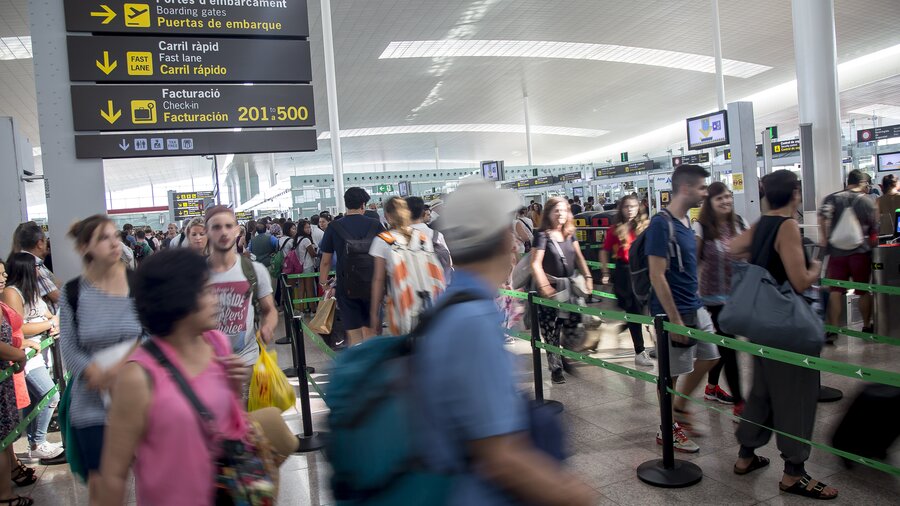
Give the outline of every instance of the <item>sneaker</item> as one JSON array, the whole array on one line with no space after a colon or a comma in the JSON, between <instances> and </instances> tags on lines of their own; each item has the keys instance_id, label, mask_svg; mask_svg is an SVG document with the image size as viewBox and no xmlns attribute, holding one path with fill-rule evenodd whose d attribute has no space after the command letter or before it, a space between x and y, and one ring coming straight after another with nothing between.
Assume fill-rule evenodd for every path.
<instances>
[{"instance_id":1,"label":"sneaker","mask_svg":"<svg viewBox=\"0 0 900 506\"><path fill-rule=\"evenodd\" d=\"M868 334L874 334L874 327L871 325L867 326L863 326L861 330L861 332Z\"/></svg>"},{"instance_id":2,"label":"sneaker","mask_svg":"<svg viewBox=\"0 0 900 506\"><path fill-rule=\"evenodd\" d=\"M734 404L734 398L720 387L717 385L710 385L708 384L705 390L704 399L710 401L715 401L723 404L730 405Z\"/></svg>"},{"instance_id":3,"label":"sneaker","mask_svg":"<svg viewBox=\"0 0 900 506\"><path fill-rule=\"evenodd\" d=\"M733 412L734 416L740 417L743 413L745 408L745 401L741 401L735 404L734 403Z\"/></svg>"},{"instance_id":4,"label":"sneaker","mask_svg":"<svg viewBox=\"0 0 900 506\"><path fill-rule=\"evenodd\" d=\"M45 459L52 459L63 453L63 448L46 441L29 450L29 458L34 460Z\"/></svg>"},{"instance_id":5,"label":"sneaker","mask_svg":"<svg viewBox=\"0 0 900 506\"><path fill-rule=\"evenodd\" d=\"M826 333L825 340L825 344L830 345L835 345L838 335L835 333L828 332L830 333Z\"/></svg>"},{"instance_id":6,"label":"sneaker","mask_svg":"<svg viewBox=\"0 0 900 506\"><path fill-rule=\"evenodd\" d=\"M563 374L563 370L556 370L551 372L551 381L555 384L563 384L567 382Z\"/></svg>"},{"instance_id":7,"label":"sneaker","mask_svg":"<svg viewBox=\"0 0 900 506\"><path fill-rule=\"evenodd\" d=\"M40 459L39 462L40 465L50 466L51 465L60 465L68 463L65 451L64 451L59 455L50 459Z\"/></svg>"},{"instance_id":8,"label":"sneaker","mask_svg":"<svg viewBox=\"0 0 900 506\"><path fill-rule=\"evenodd\" d=\"M686 453L695 453L699 452L699 446L688 438L678 423L673 425L673 447L675 451ZM662 445L662 441L661 432L658 430L656 438L657 444Z\"/></svg>"},{"instance_id":9,"label":"sneaker","mask_svg":"<svg viewBox=\"0 0 900 506\"><path fill-rule=\"evenodd\" d=\"M648 367L653 367L654 363L646 350L645 350L635 356L635 363L637 366Z\"/></svg>"},{"instance_id":10,"label":"sneaker","mask_svg":"<svg viewBox=\"0 0 900 506\"><path fill-rule=\"evenodd\" d=\"M654 349L651 349L647 352L649 357L653 359L657 359L657 352L656 348L652 348Z\"/></svg>"}]
</instances>

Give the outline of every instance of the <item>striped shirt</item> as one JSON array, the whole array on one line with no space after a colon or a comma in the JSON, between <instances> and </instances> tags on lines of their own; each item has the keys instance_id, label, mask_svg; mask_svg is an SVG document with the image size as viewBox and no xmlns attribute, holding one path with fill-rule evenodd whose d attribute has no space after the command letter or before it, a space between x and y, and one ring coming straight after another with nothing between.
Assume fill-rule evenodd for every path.
<instances>
[{"instance_id":1,"label":"striped shirt","mask_svg":"<svg viewBox=\"0 0 900 506\"><path fill-rule=\"evenodd\" d=\"M100 351L128 340L134 341L142 336L142 330L132 298L111 295L95 287L81 277L78 301L78 321L77 330L74 322L72 309L69 304L64 289L60 299L60 339L61 351L65 366L72 378L70 383L71 393L70 421L73 426L80 428L106 424L106 410L101 399L100 392L88 389L82 374L91 363L94 355Z\"/></svg>"}]
</instances>

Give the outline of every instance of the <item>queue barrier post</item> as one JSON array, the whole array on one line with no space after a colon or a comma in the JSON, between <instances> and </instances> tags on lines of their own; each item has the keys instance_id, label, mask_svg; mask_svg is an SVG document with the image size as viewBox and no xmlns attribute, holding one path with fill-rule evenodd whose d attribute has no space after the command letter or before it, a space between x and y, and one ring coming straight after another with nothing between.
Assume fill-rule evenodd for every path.
<instances>
[{"instance_id":1,"label":"queue barrier post","mask_svg":"<svg viewBox=\"0 0 900 506\"><path fill-rule=\"evenodd\" d=\"M540 332L538 309L538 304L533 300L538 296L535 291L528 292L528 302L530 313L531 337L530 343L532 350L533 371L535 395L535 402L541 404L551 406L558 413L562 412L564 408L561 402L554 400L548 400L544 398L543 385L543 372L541 360L541 349L537 346L541 339Z\"/></svg>"},{"instance_id":2,"label":"queue barrier post","mask_svg":"<svg viewBox=\"0 0 900 506\"><path fill-rule=\"evenodd\" d=\"M674 455L673 418L672 394L667 390L673 386L670 367L669 346L670 336L664 329L664 315L655 315L654 322L657 338L658 361L659 373L657 382L661 419L660 427L663 458L650 460L643 463L637 468L637 476L643 482L653 486L665 488L679 488L691 486L702 480L703 473L699 466L691 462L675 459Z\"/></svg>"},{"instance_id":3,"label":"queue barrier post","mask_svg":"<svg viewBox=\"0 0 900 506\"><path fill-rule=\"evenodd\" d=\"M324 447L326 433L313 431L309 385L304 373L299 382L301 415L302 419L302 433L298 435L299 445L298 452L303 453L315 451ZM306 371L305 339L294 339L294 362L298 371ZM293 336L302 336L301 322L300 317L296 316L292 320Z\"/></svg>"},{"instance_id":4,"label":"queue barrier post","mask_svg":"<svg viewBox=\"0 0 900 506\"><path fill-rule=\"evenodd\" d=\"M52 369L53 375L59 388L58 391L61 397L67 386L66 376L63 364L59 343L57 338L53 346L50 346L50 352L53 364Z\"/></svg>"},{"instance_id":5,"label":"queue barrier post","mask_svg":"<svg viewBox=\"0 0 900 506\"><path fill-rule=\"evenodd\" d=\"M283 345L288 344L292 347L291 358L292 356L292 366L282 370L287 377L291 378L298 377L299 368L296 359L296 354L294 351L296 339L292 322L293 316L293 304L286 276L283 274L280 276L281 282L283 314L285 333L285 337L275 341L275 344Z\"/></svg>"}]
</instances>

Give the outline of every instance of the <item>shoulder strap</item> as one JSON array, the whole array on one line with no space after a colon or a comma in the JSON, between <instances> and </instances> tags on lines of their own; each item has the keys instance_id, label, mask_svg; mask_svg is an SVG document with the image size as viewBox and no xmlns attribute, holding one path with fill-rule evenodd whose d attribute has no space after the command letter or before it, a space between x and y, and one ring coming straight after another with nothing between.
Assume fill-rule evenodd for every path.
<instances>
[{"instance_id":1,"label":"shoulder strap","mask_svg":"<svg viewBox=\"0 0 900 506\"><path fill-rule=\"evenodd\" d=\"M258 278L252 261L242 255L238 257L241 264L241 269L244 276L248 281L249 285L249 295L252 295L254 304L257 298L256 293L258 285Z\"/></svg>"},{"instance_id":2,"label":"shoulder strap","mask_svg":"<svg viewBox=\"0 0 900 506\"><path fill-rule=\"evenodd\" d=\"M78 301L80 293L80 285L81 277L80 276L71 280L64 285L64 289L67 297L67 301L72 311L72 316L75 329L77 335L78 321L77 311L78 307Z\"/></svg>"},{"instance_id":3,"label":"shoulder strap","mask_svg":"<svg viewBox=\"0 0 900 506\"><path fill-rule=\"evenodd\" d=\"M393 235L389 231L385 231L378 234L377 237L382 239L384 241L390 246L392 246L396 241L396 240Z\"/></svg>"},{"instance_id":4,"label":"shoulder strap","mask_svg":"<svg viewBox=\"0 0 900 506\"><path fill-rule=\"evenodd\" d=\"M661 209L658 214L663 216L668 226L669 236L668 245L669 243L669 257L666 262L668 262L673 258L677 258L679 271L683 271L684 269L681 249L678 243L675 235L674 222L676 218L666 209Z\"/></svg>"},{"instance_id":5,"label":"shoulder strap","mask_svg":"<svg viewBox=\"0 0 900 506\"><path fill-rule=\"evenodd\" d=\"M146 341L143 345L145 349L170 375L177 385L179 389L189 402L204 422L209 423L215 419L212 414L202 403L179 370L174 365L154 341L151 339ZM205 424L203 429L206 430Z\"/></svg>"}]
</instances>

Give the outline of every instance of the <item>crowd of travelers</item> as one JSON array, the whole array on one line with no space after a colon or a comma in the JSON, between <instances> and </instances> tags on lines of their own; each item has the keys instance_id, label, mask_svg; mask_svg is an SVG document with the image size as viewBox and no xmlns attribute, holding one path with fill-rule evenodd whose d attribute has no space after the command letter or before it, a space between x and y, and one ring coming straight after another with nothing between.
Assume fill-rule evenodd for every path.
<instances>
[{"instance_id":1,"label":"crowd of travelers","mask_svg":"<svg viewBox=\"0 0 900 506\"><path fill-rule=\"evenodd\" d=\"M610 284L620 309L631 314L665 315L671 323L732 337L722 320L741 263L762 267L776 282L804 295L822 276L822 256L828 256L827 278L870 282L872 253L882 229L895 227L894 209L900 208L897 178L885 176L880 197L871 199L871 177L852 170L845 189L826 197L819 210L821 254L806 246L796 217L800 206L800 183L793 171L776 171L761 179L764 215L754 224L735 213L733 193L722 181L707 185L709 174L702 166L683 165L674 170L670 203L651 218L646 201L632 194L615 201L556 197L523 208L516 195L486 182L463 183L442 205L439 227L421 197L389 198L373 210L370 195L360 187L348 188L344 195L345 213L334 217L326 211L301 220L264 218L239 225L233 209L216 205L180 227L170 223L164 232L127 224L119 231L109 217L97 214L75 223L67 233L83 262L81 275L64 283L50 271L48 235L34 221L21 224L14 233L12 250L0 269L0 360L20 370L0 385L0 438L4 438L55 388L53 356L39 344L47 337L58 340L69 383L62 401L57 393L27 427L27 456L19 458L9 445L0 455L0 504L29 505L31 499L15 495L11 485L26 486L37 480L33 463L59 464L75 458L95 504L123 504L131 471L139 504L217 504L223 493L219 457L231 441L255 441L263 463L274 469L299 445L274 408L247 413L250 373L264 346L274 341L283 290L280 274L306 274L294 286L302 312L316 312L315 298L333 299L346 336L347 357L358 355L386 336L417 335L412 368L420 430L415 433L426 469L461 476L449 496L452 504L500 504L511 499L550 504L593 504L597 493L570 474L534 432L535 416L519 392L504 330L520 322L524 308L497 294L498 287L532 291L545 299L582 306L590 303L594 288ZM781 433L811 438L819 389L819 372L755 357L751 385L742 385L738 356L732 349L671 333L669 355L674 389L689 396L705 381L704 399L729 405L742 418L735 434L740 447L733 472L741 476L770 464L755 452L775 434L785 467L779 486L785 492L821 499L835 498L838 491L805 474L810 447ZM555 347L570 348L585 340L581 313L539 304L537 317L541 339ZM602 245L599 269L590 269L575 233L576 214L613 209L616 215ZM701 448L690 438L697 432L685 399L678 397L673 408L674 450L693 453ZM631 335L637 367L653 367L657 354L646 346L646 329L636 322L615 327ZM564 385L573 365L557 353L546 354L551 382ZM825 301L827 323L838 325L844 290L833 287ZM865 333L872 331L872 295L857 290ZM635 279L643 261L651 292L641 297ZM47 441L48 431L64 430L67 447ZM242 484L265 492L265 478ZM700 206L699 220L691 224L689 210ZM828 333L821 340L834 345L838 335Z\"/></svg>"}]
</instances>

